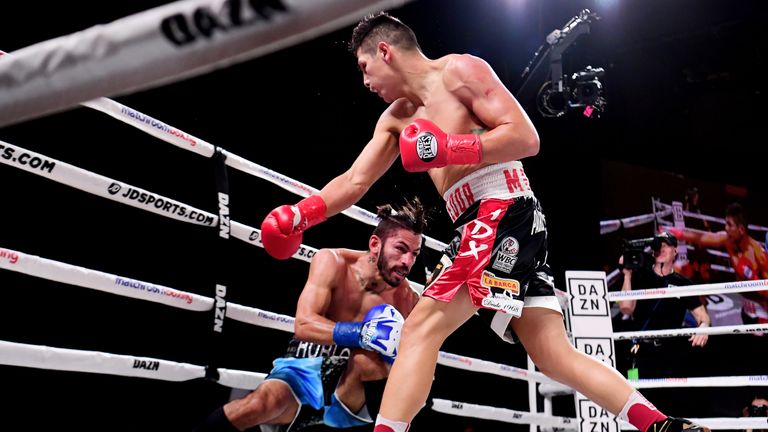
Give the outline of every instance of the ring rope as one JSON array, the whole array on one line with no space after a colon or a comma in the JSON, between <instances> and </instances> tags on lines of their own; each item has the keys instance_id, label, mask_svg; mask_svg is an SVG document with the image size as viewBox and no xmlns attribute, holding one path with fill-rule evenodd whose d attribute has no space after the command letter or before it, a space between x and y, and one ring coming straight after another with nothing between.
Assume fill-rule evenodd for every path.
<instances>
[{"instance_id":1,"label":"ring rope","mask_svg":"<svg viewBox=\"0 0 768 432\"><path fill-rule=\"evenodd\" d=\"M559 430L570 431L578 430L579 419L553 416L547 414L522 412L509 409L478 405L461 402L450 401L439 399L433 399L433 410L448 414L520 424L534 424L542 426L555 427ZM750 417L736 418L719 417L715 418L693 418L689 420L699 424L705 424L712 430L734 429L764 429L768 423L768 419L764 418ZM637 430L634 426L622 421L618 421L622 430Z\"/></svg>"},{"instance_id":2,"label":"ring rope","mask_svg":"<svg viewBox=\"0 0 768 432\"><path fill-rule=\"evenodd\" d=\"M765 291L768 287L768 280L763 279L759 280L752 280L717 283L700 284L684 286L679 286L671 288L656 288L627 291L616 291L608 292L607 300L612 301L639 300L661 298L674 298L699 295L706 295L722 293L738 293L760 291Z\"/></svg>"},{"instance_id":3,"label":"ring rope","mask_svg":"<svg viewBox=\"0 0 768 432\"><path fill-rule=\"evenodd\" d=\"M654 213L646 214L635 216L619 219L600 221L600 233L601 235L613 232L623 227L625 228L629 228L645 224L653 221L658 218L667 216L672 213L672 209L670 208Z\"/></svg>"},{"instance_id":4,"label":"ring rope","mask_svg":"<svg viewBox=\"0 0 768 432\"><path fill-rule=\"evenodd\" d=\"M504 364L495 363L480 359L443 352L441 351L438 357L437 363L446 366L476 372L493 374L510 378L532 382L545 383L553 385L563 385L539 372L520 368Z\"/></svg>"},{"instance_id":5,"label":"ring rope","mask_svg":"<svg viewBox=\"0 0 768 432\"><path fill-rule=\"evenodd\" d=\"M446 400L442 399L432 399L432 409L439 412L447 414L484 419L501 421L509 423L522 424L532 424L542 426L561 428L564 430L576 430L577 418L558 417L546 414L525 412L507 409Z\"/></svg>"},{"instance_id":6,"label":"ring rope","mask_svg":"<svg viewBox=\"0 0 768 432\"><path fill-rule=\"evenodd\" d=\"M365 14L404 5L408 0L255 0L184 0L171 3L71 34L41 42L16 51L0 65L0 126L63 110L96 97L130 93L174 82L257 57L288 47L354 23ZM212 22L218 23L216 27L205 25Z\"/></svg>"},{"instance_id":7,"label":"ring rope","mask_svg":"<svg viewBox=\"0 0 768 432\"><path fill-rule=\"evenodd\" d=\"M213 307L213 299L164 286L67 264L0 247L0 268L81 287L89 288L117 295L155 302L183 309L195 311L207 311ZM438 363L445 366L477 372L489 373L510 378L559 386L563 386L539 372L527 370L504 364L499 364L488 361L441 351L438 358ZM289 332L293 332L294 317L275 313L228 302L227 317L239 321L258 326ZM768 376L747 376L743 377L712 378L709 385L720 385L738 381L742 385L768 385ZM669 379L671 383L683 385L687 380L691 382L705 381L709 378L687 379ZM640 380L641 383L654 382L659 380ZM661 384L657 387L669 387L674 385Z\"/></svg>"},{"instance_id":8,"label":"ring rope","mask_svg":"<svg viewBox=\"0 0 768 432\"><path fill-rule=\"evenodd\" d=\"M656 213L651 213L623 218L600 221L600 234L602 235L617 231L621 228L630 228L648 223L658 218L662 218L672 214L672 205L655 200L655 204L664 208ZM724 224L726 219L683 210L683 215L687 217ZM768 227L753 224L749 224L747 228L756 231L768 231ZM700 231L689 228L685 228L689 230Z\"/></svg>"},{"instance_id":9,"label":"ring rope","mask_svg":"<svg viewBox=\"0 0 768 432\"><path fill-rule=\"evenodd\" d=\"M699 334L714 335L737 334L743 334L768 332L768 324L749 324L747 325L740 325L688 328L638 331L626 332L617 332L613 333L613 340L620 340L643 339L652 338L664 338L690 336Z\"/></svg>"},{"instance_id":10,"label":"ring rope","mask_svg":"<svg viewBox=\"0 0 768 432\"><path fill-rule=\"evenodd\" d=\"M211 310L215 301L211 298L161 285L64 263L5 248L0 248L0 268L84 288L89 288L116 295L163 304L182 309L201 312ZM528 381L557 383L541 373L440 351L438 362L446 366L481 372L492 373L499 375ZM226 317L242 322L292 333L294 329L294 317L228 302L226 313Z\"/></svg>"},{"instance_id":11,"label":"ring rope","mask_svg":"<svg viewBox=\"0 0 768 432\"><path fill-rule=\"evenodd\" d=\"M0 341L0 364L54 370L108 374L180 382L206 377L206 367L147 357L115 354L96 351L67 349L4 341ZM218 383L232 388L253 389L265 378L267 374L218 368L219 376Z\"/></svg>"},{"instance_id":12,"label":"ring rope","mask_svg":"<svg viewBox=\"0 0 768 432\"><path fill-rule=\"evenodd\" d=\"M206 367L146 357L113 354L95 351L78 350L40 346L4 341L0 341L0 363L7 365L68 371L98 373L178 382L204 378L206 374ZM441 399L433 399L432 409L442 413L507 422L573 429L577 419L472 404ZM218 383L225 386L249 390L255 389L265 378L267 374L218 368L219 376ZM766 420L757 418L717 418L715 419L695 419L695 421L710 425L712 429L727 429L736 427L760 429L765 425ZM631 381L636 388L659 387L678 387L681 381L700 387L710 385L707 378L667 378L669 379ZM746 379L752 377L717 377L719 386L729 386L729 382L738 383L733 385L766 385L768 376L762 376L762 384ZM655 385L642 385L656 381Z\"/></svg>"},{"instance_id":13,"label":"ring rope","mask_svg":"<svg viewBox=\"0 0 768 432\"><path fill-rule=\"evenodd\" d=\"M201 225L215 227L218 221L218 216L200 209L146 190L99 175L83 169L10 144L0 140L0 149L5 150L4 154L11 154L8 158L0 158L0 162L50 179L74 188L137 208L185 222ZM263 248L260 238L261 230L232 220L230 222L232 236L246 242ZM293 257L309 262L318 250L302 244ZM423 285L411 281L410 286L419 293L423 290Z\"/></svg>"},{"instance_id":14,"label":"ring rope","mask_svg":"<svg viewBox=\"0 0 768 432\"><path fill-rule=\"evenodd\" d=\"M0 341L0 363L9 365L140 377L179 381L206 377L206 367L142 357L128 356L99 352L47 347ZM160 303L189 310L200 311L210 310L213 306L213 299L163 286L62 263L9 249L0 248L0 268L11 270L72 285L95 289L113 294ZM230 302L226 311L227 317L256 325L292 332L294 318L243 306ZM217 368L222 379L216 381L220 384L243 389L253 389L263 378L264 374ZM501 375L513 378L553 382L542 374L504 365L496 365ZM492 363L440 351L441 358L449 360L441 363L450 367L452 362L465 366L469 364L480 365L485 369L494 369Z\"/></svg>"},{"instance_id":15,"label":"ring rope","mask_svg":"<svg viewBox=\"0 0 768 432\"><path fill-rule=\"evenodd\" d=\"M106 98L99 98L82 104L82 105L104 113L126 124L134 127L170 144L206 157L211 157L214 152L215 146L204 140L187 133L113 100ZM242 172L246 173L270 182L286 190L303 197L318 193L319 190L280 173L267 168L234 154L224 150L227 165ZM341 212L346 216L375 227L379 223L376 215L355 205ZM443 251L448 245L428 236L424 236L426 246L438 251Z\"/></svg>"},{"instance_id":16,"label":"ring rope","mask_svg":"<svg viewBox=\"0 0 768 432\"><path fill-rule=\"evenodd\" d=\"M152 283L67 264L9 249L0 248L0 268L84 288L88 288L121 296L159 303L182 309L201 312L212 310L215 301L211 298ZM294 331L294 318L292 317L228 302L226 316L231 319L255 325L290 332Z\"/></svg>"},{"instance_id":17,"label":"ring rope","mask_svg":"<svg viewBox=\"0 0 768 432\"><path fill-rule=\"evenodd\" d=\"M692 218L704 220L706 221L717 222L725 226L725 218L716 217L694 212L686 211L684 210L682 215ZM768 231L768 227L753 224L749 224L746 228L757 231ZM671 209L673 205L667 204L657 200L655 203L662 207Z\"/></svg>"}]
</instances>

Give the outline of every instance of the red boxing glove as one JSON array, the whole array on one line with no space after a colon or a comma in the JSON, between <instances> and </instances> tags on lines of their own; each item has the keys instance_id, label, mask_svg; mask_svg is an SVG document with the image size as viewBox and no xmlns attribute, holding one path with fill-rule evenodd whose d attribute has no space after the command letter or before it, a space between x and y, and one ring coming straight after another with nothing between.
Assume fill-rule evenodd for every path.
<instances>
[{"instance_id":1,"label":"red boxing glove","mask_svg":"<svg viewBox=\"0 0 768 432\"><path fill-rule=\"evenodd\" d=\"M482 156L480 135L474 134L446 134L430 121L425 119L416 119L401 132L399 140L401 159L404 167L407 171L414 172L426 171L431 168L439 168L447 165L464 164L475 164L480 163Z\"/></svg>"},{"instance_id":2,"label":"red boxing glove","mask_svg":"<svg viewBox=\"0 0 768 432\"><path fill-rule=\"evenodd\" d=\"M676 239L680 240L684 240L684 232L682 229L673 227L666 227L662 230L668 232L673 235Z\"/></svg>"},{"instance_id":3,"label":"red boxing glove","mask_svg":"<svg viewBox=\"0 0 768 432\"><path fill-rule=\"evenodd\" d=\"M293 206L283 205L270 212L261 225L262 241L266 251L273 257L277 259L288 259L297 251L301 243L304 230L326 220L327 205L319 195L312 195Z\"/></svg>"}]
</instances>

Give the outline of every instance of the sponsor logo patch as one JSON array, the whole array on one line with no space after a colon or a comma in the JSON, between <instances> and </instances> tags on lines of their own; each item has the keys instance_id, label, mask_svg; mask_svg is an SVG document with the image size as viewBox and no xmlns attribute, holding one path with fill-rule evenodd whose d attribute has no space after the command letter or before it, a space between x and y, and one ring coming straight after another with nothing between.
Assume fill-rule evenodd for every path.
<instances>
[{"instance_id":1,"label":"sponsor logo patch","mask_svg":"<svg viewBox=\"0 0 768 432\"><path fill-rule=\"evenodd\" d=\"M514 237L509 236L509 237L504 238L499 248L495 259L492 268L507 273L511 272L518 258L519 246L518 240Z\"/></svg>"},{"instance_id":2,"label":"sponsor logo patch","mask_svg":"<svg viewBox=\"0 0 768 432\"><path fill-rule=\"evenodd\" d=\"M429 162L435 158L437 154L437 140L434 135L428 132L420 134L417 138L416 148L418 156L422 161Z\"/></svg>"},{"instance_id":3,"label":"sponsor logo patch","mask_svg":"<svg viewBox=\"0 0 768 432\"><path fill-rule=\"evenodd\" d=\"M488 271L484 270L481 279L481 285L489 289L499 289L510 292L507 294L519 295L520 291L520 285L519 281L512 279L501 278Z\"/></svg>"}]
</instances>

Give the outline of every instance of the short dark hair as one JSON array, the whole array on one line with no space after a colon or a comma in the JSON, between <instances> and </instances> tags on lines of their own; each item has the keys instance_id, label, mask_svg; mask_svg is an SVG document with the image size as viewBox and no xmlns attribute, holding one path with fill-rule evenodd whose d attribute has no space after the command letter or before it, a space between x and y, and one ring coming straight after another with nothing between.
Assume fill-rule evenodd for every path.
<instances>
[{"instance_id":1,"label":"short dark hair","mask_svg":"<svg viewBox=\"0 0 768 432\"><path fill-rule=\"evenodd\" d=\"M416 234L422 234L427 224L427 218L425 209L417 196L411 200L407 200L403 205L395 206L388 204L382 205L377 207L377 216L380 220L377 226L372 234L377 236L383 240L392 235L398 229L406 229Z\"/></svg>"},{"instance_id":2,"label":"short dark hair","mask_svg":"<svg viewBox=\"0 0 768 432\"><path fill-rule=\"evenodd\" d=\"M726 212L726 217L731 217L737 225L741 225L745 227L747 226L747 220L744 211L743 207L738 203L732 203L727 207Z\"/></svg>"},{"instance_id":3,"label":"short dark hair","mask_svg":"<svg viewBox=\"0 0 768 432\"><path fill-rule=\"evenodd\" d=\"M654 251L660 250L662 241L668 245L676 248L678 245L678 239L671 233L667 231L662 231L664 232L659 233L655 236L651 246Z\"/></svg>"},{"instance_id":4,"label":"short dark hair","mask_svg":"<svg viewBox=\"0 0 768 432\"><path fill-rule=\"evenodd\" d=\"M370 54L375 52L377 43L383 40L397 47L410 50L420 48L415 35L411 28L406 25L401 21L385 12L380 12L375 14L371 14L363 18L354 29L349 44L349 50L355 55L360 47L365 52Z\"/></svg>"}]
</instances>

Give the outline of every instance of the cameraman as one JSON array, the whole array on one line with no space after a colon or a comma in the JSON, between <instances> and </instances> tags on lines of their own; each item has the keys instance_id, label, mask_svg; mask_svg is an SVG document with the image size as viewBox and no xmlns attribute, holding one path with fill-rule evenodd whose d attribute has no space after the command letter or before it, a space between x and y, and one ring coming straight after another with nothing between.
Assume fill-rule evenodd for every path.
<instances>
[{"instance_id":1,"label":"cameraman","mask_svg":"<svg viewBox=\"0 0 768 432\"><path fill-rule=\"evenodd\" d=\"M630 317L629 328L634 331L673 329L681 328L685 320L686 311L690 311L700 327L708 327L711 321L705 305L699 297L684 297L644 300L639 301L631 300L618 302L621 313ZM622 291L629 291L633 289L643 289L693 285L692 281L675 272L674 265L677 255L678 240L670 233L664 232L654 237L651 243L653 258L648 264L635 269L624 267L624 255L618 260L624 275ZM678 373L687 373L685 365L680 364L680 356L694 347L702 347L707 343L708 335L700 334L689 337L690 347L678 338L650 339L633 341L630 351L636 373L642 372L644 378L655 377L671 377Z\"/></svg>"},{"instance_id":2,"label":"cameraman","mask_svg":"<svg viewBox=\"0 0 768 432\"><path fill-rule=\"evenodd\" d=\"M765 395L756 395L752 400L747 406L743 408L742 413L743 417L768 417L768 400ZM746 432L765 432L767 429L746 429Z\"/></svg>"}]
</instances>

